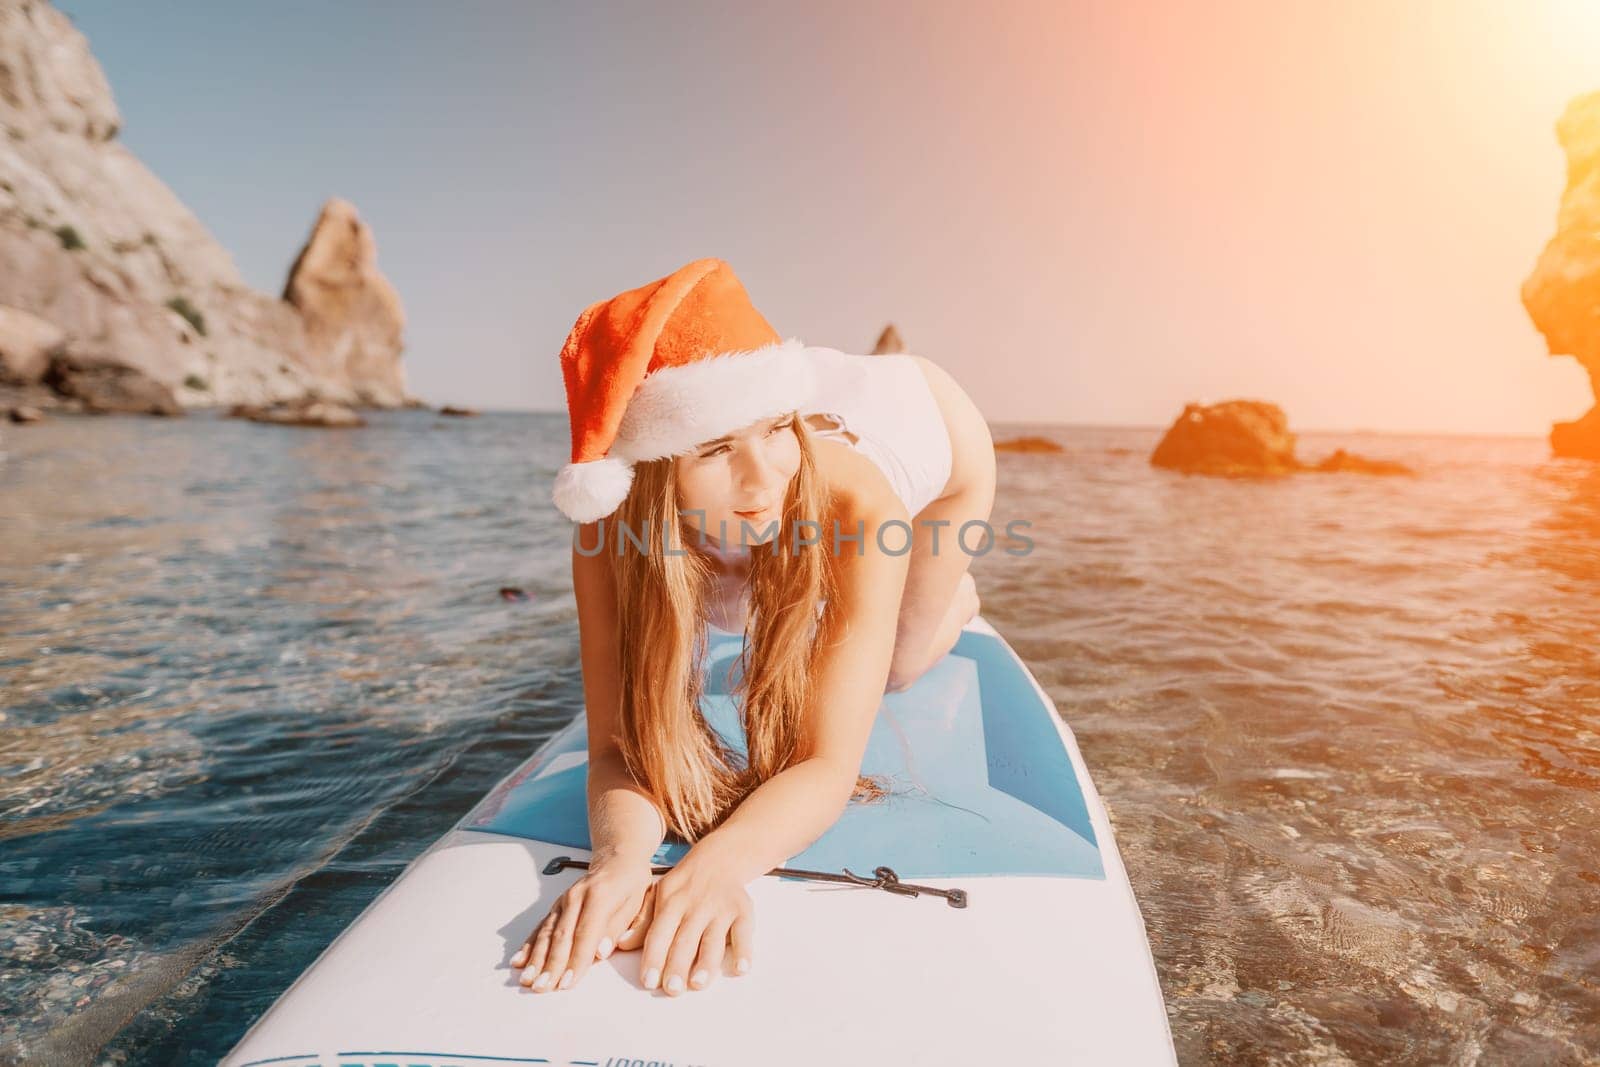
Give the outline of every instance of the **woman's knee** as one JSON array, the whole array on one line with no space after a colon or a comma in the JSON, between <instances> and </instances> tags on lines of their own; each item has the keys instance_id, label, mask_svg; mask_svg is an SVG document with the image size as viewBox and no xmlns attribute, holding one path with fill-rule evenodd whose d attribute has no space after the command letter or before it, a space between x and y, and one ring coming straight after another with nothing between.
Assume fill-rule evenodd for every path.
<instances>
[{"instance_id":1,"label":"woman's knee","mask_svg":"<svg viewBox=\"0 0 1600 1067\"><path fill-rule=\"evenodd\" d=\"M938 659L923 661L915 666L896 666L891 668L885 687L885 692L899 692L910 688Z\"/></svg>"},{"instance_id":2,"label":"woman's knee","mask_svg":"<svg viewBox=\"0 0 1600 1067\"><path fill-rule=\"evenodd\" d=\"M942 636L933 649L927 650L915 658L901 662L892 662L885 691L900 691L910 687L954 648L959 638L959 629L946 636Z\"/></svg>"},{"instance_id":3,"label":"woman's knee","mask_svg":"<svg viewBox=\"0 0 1600 1067\"><path fill-rule=\"evenodd\" d=\"M962 616L963 625L978 613L980 606L980 599L976 591L975 580L970 570L964 572L958 587L956 597L958 614Z\"/></svg>"},{"instance_id":4,"label":"woman's knee","mask_svg":"<svg viewBox=\"0 0 1600 1067\"><path fill-rule=\"evenodd\" d=\"M885 691L889 692L907 689L931 667L947 650L918 649L913 650L898 645L892 658Z\"/></svg>"},{"instance_id":5,"label":"woman's knee","mask_svg":"<svg viewBox=\"0 0 1600 1067\"><path fill-rule=\"evenodd\" d=\"M962 628L979 613L980 602L970 570L963 573L944 619L936 632L935 647L919 651L897 647L892 661L885 692L898 691L908 688L953 649L958 642Z\"/></svg>"}]
</instances>

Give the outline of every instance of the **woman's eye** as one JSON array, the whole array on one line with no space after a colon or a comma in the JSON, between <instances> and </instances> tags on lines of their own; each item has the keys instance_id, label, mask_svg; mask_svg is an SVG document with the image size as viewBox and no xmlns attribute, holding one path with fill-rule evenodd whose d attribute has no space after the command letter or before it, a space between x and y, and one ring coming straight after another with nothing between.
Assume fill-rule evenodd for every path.
<instances>
[{"instance_id":1,"label":"woman's eye","mask_svg":"<svg viewBox=\"0 0 1600 1067\"><path fill-rule=\"evenodd\" d=\"M706 452L700 453L700 458L713 458L730 449L729 445L724 444ZM765 436L769 437L776 431L793 428L796 421L792 418L769 429Z\"/></svg>"}]
</instances>

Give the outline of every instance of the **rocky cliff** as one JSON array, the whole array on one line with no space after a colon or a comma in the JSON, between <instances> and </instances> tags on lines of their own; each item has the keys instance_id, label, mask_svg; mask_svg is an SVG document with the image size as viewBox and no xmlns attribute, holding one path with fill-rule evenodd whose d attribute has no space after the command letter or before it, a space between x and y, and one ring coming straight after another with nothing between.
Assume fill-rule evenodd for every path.
<instances>
[{"instance_id":1,"label":"rocky cliff","mask_svg":"<svg viewBox=\"0 0 1600 1067\"><path fill-rule=\"evenodd\" d=\"M295 401L311 395L362 406L412 406L401 361L403 313L396 293L377 270L373 236L349 203L335 199L325 204L279 298L246 286L230 256L171 191L116 139L122 121L103 72L69 18L40 0L0 0L0 309L0 324L18 328L0 339L0 379L37 389L52 382L51 364L124 367L166 387L182 406Z\"/></svg>"},{"instance_id":2,"label":"rocky cliff","mask_svg":"<svg viewBox=\"0 0 1600 1067\"><path fill-rule=\"evenodd\" d=\"M1556 231L1544 248L1532 273L1523 284L1520 297L1529 315L1544 336L1549 354L1575 356L1589 373L1596 405L1577 421L1555 424L1550 435L1555 454L1600 460L1600 95L1597 91L1570 101L1556 125L1556 135L1567 156L1567 178L1558 213Z\"/></svg>"}]
</instances>

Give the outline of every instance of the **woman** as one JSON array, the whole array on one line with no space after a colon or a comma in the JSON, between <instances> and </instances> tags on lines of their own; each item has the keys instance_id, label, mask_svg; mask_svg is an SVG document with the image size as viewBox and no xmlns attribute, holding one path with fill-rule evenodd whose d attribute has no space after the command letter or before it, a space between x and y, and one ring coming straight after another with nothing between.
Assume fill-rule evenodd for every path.
<instances>
[{"instance_id":1,"label":"woman","mask_svg":"<svg viewBox=\"0 0 1600 1067\"><path fill-rule=\"evenodd\" d=\"M731 945L739 975L750 967L752 905L745 886L820 838L852 798L882 795L876 783L858 772L883 692L907 686L948 652L979 605L967 564L987 539L959 535L963 524L990 518L996 481L992 440L980 412L949 375L920 356L854 356L778 338L724 261L705 259L583 311L561 353L573 439L572 459L555 479L554 502L577 526L573 558L589 748L590 867L556 902L511 962L534 991L571 988L598 957L641 946L643 985L673 994L710 984ZM730 753L699 711L708 626L745 632L736 680L748 759ZM653 882L650 860L670 830L693 847L672 869Z\"/></svg>"}]
</instances>

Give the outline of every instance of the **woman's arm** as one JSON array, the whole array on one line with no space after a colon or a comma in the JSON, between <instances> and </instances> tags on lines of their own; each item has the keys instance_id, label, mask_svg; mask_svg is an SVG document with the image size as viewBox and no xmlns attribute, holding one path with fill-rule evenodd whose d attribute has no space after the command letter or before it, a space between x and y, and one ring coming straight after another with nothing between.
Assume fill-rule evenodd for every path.
<instances>
[{"instance_id":1,"label":"woman's arm","mask_svg":"<svg viewBox=\"0 0 1600 1067\"><path fill-rule=\"evenodd\" d=\"M648 862L665 839L666 829L664 819L655 803L637 783L626 767L618 751L605 752L597 761L592 758L589 765L587 796L592 853L591 864L597 864L617 859Z\"/></svg>"},{"instance_id":2,"label":"woman's arm","mask_svg":"<svg viewBox=\"0 0 1600 1067\"><path fill-rule=\"evenodd\" d=\"M712 860L741 886L764 874L815 842L843 813L856 781L856 772L846 776L834 762L813 757L792 764L753 790L723 824L696 843L690 853L699 852L701 860Z\"/></svg>"},{"instance_id":3,"label":"woman's arm","mask_svg":"<svg viewBox=\"0 0 1600 1067\"><path fill-rule=\"evenodd\" d=\"M823 642L818 655L812 707L807 710L798 761L756 788L702 843L729 856L749 882L810 845L839 818L853 790L890 669L909 554L890 555L878 548L875 526L905 513L900 507L898 516L891 511L867 518L861 553L847 542L836 556L838 623L833 635L818 635ZM841 523L844 530L853 529L853 519Z\"/></svg>"},{"instance_id":4,"label":"woman's arm","mask_svg":"<svg viewBox=\"0 0 1600 1067\"><path fill-rule=\"evenodd\" d=\"M813 704L808 710L796 761L757 787L717 828L701 838L658 884L641 964L645 988L654 988L657 974L670 994L679 992L693 964L697 988L720 966L729 932L733 934L735 952L747 966L750 907L746 885L818 839L841 815L853 790L889 672L898 613L908 562L906 553L891 555L877 548L876 524L905 514L897 503L867 517L860 555L849 543L831 558L837 570L836 623L832 633L820 633ZM856 519L842 520L843 530L854 530Z\"/></svg>"},{"instance_id":5,"label":"woman's arm","mask_svg":"<svg viewBox=\"0 0 1600 1067\"><path fill-rule=\"evenodd\" d=\"M537 992L568 988L581 979L596 958L606 958L615 947L630 948L642 927L631 922L642 915L652 882L651 857L666 836L665 822L654 800L634 781L623 760L615 735L621 709L614 570L606 552L582 554L578 547L592 548L599 543L599 524L591 523L577 526L572 557L574 591L578 609L582 676L588 733L587 797L591 845L590 868L564 891L512 959L511 967L524 969L519 982Z\"/></svg>"}]
</instances>

